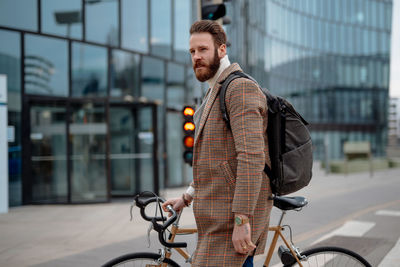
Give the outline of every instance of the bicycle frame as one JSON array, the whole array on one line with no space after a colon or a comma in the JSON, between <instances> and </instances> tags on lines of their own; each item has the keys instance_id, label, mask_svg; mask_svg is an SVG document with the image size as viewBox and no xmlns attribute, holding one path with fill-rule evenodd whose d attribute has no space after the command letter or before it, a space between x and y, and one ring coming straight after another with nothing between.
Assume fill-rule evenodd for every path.
<instances>
[{"instance_id":1,"label":"bicycle frame","mask_svg":"<svg viewBox=\"0 0 400 267\"><path fill-rule=\"evenodd\" d=\"M285 244L289 249L291 253L296 260L300 267L303 267L299 259L297 254L282 233L285 228L281 226L283 218L287 211L283 211L278 225L276 226L271 226L267 229L271 232L275 232L268 250L267 257L264 263L263 267L268 267L270 263L272 256L277 244L279 236ZM181 213L178 218L171 228L171 232L167 242L174 242L175 238L177 234L192 234L197 233L197 228L179 228L179 222ZM172 248L175 250L187 261L185 262L191 262L191 256L186 251L181 248ZM170 248L166 248L165 258L170 258L172 253Z\"/></svg>"}]
</instances>

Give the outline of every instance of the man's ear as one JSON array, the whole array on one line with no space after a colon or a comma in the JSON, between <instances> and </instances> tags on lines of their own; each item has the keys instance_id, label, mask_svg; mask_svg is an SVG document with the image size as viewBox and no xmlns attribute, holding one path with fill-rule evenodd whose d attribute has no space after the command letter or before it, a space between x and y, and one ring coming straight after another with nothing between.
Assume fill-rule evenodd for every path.
<instances>
[{"instance_id":1,"label":"man's ear","mask_svg":"<svg viewBox=\"0 0 400 267\"><path fill-rule=\"evenodd\" d=\"M221 60L226 54L226 44L223 44L219 46L218 51L218 55Z\"/></svg>"}]
</instances>

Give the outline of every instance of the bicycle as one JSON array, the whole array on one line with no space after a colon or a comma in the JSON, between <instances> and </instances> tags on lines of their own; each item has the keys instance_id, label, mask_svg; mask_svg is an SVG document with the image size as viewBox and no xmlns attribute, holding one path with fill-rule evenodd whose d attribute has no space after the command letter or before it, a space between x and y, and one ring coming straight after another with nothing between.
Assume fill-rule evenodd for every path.
<instances>
[{"instance_id":1,"label":"bicycle","mask_svg":"<svg viewBox=\"0 0 400 267\"><path fill-rule=\"evenodd\" d=\"M164 247L160 249L158 253L140 252L123 255L107 262L103 267L120 266L173 267L179 267L178 263L171 259L172 249L176 250L185 260L187 263L191 263L191 255L183 249L187 247L187 242L174 242L176 235L185 234L194 234L198 230L194 228L180 228L179 225L181 214L174 211L171 206L166 207L173 215L168 219L163 215L160 203L165 201L153 193L153 197L146 192L136 195L131 206L131 220L133 206L139 207L142 218L152 223L151 226L158 234L159 241ZM344 248L327 246L312 248L308 250L302 251L294 245L292 238L292 231L290 225L282 225L283 219L287 211L291 210L295 210L299 211L309 203L305 197L290 197L274 196L274 206L282 211L278 225L269 227L269 231L274 233L263 267L268 267L279 238L286 244L278 247L278 254L284 267L307 266L313 266L317 267L322 266L357 266L372 267L361 255ZM157 204L155 215L150 218L145 212L146 206L154 202ZM290 237L290 244L282 233L286 227L289 229ZM166 241L165 235L167 231L171 233ZM160 211L161 216L157 216L157 206ZM172 223L172 227L169 231L168 228Z\"/></svg>"}]
</instances>

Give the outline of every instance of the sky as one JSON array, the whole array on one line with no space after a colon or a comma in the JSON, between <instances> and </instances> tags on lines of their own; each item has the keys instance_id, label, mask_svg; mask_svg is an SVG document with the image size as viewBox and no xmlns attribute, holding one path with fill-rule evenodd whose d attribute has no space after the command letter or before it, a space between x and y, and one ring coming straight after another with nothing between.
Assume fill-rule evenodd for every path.
<instances>
[{"instance_id":1,"label":"sky","mask_svg":"<svg viewBox=\"0 0 400 267\"><path fill-rule=\"evenodd\" d=\"M392 28L391 52L390 85L390 97L400 97L400 0L393 0L393 5Z\"/></svg>"}]
</instances>

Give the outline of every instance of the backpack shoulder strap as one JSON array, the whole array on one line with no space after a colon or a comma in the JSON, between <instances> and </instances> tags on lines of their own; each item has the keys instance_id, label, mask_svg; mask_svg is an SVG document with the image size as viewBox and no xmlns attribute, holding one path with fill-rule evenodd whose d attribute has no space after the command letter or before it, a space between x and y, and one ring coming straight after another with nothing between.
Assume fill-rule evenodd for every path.
<instances>
[{"instance_id":1,"label":"backpack shoulder strap","mask_svg":"<svg viewBox=\"0 0 400 267\"><path fill-rule=\"evenodd\" d=\"M219 92L220 96L220 107L222 115L224 120L227 124L228 129L230 129L230 127L229 118L227 113L225 99L226 91L230 83L234 80L238 78L246 78L251 80L257 83L252 77L241 71L235 71L230 74L226 79L221 82L221 87Z\"/></svg>"},{"instance_id":2,"label":"backpack shoulder strap","mask_svg":"<svg viewBox=\"0 0 400 267\"><path fill-rule=\"evenodd\" d=\"M251 80L256 83L259 87L267 96L273 96L266 90L265 90L259 86L256 80L249 75L241 71L238 71L231 73L225 80L221 82L222 85L219 92L220 96L220 107L223 118L227 125L227 129L231 129L228 115L226 109L225 97L227 88L232 81L238 78L246 78ZM268 177L272 178L273 174L271 169L266 163L265 165L264 171L268 176Z\"/></svg>"}]
</instances>

